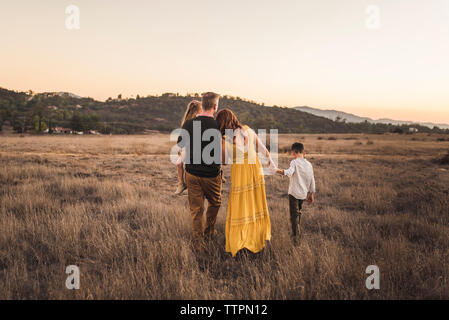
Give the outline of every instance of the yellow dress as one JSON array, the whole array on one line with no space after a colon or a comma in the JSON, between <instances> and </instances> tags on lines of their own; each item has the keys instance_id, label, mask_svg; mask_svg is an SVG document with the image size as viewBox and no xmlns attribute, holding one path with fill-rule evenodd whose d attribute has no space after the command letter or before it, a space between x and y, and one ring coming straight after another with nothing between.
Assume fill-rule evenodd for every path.
<instances>
[{"instance_id":1,"label":"yellow dress","mask_svg":"<svg viewBox=\"0 0 449 320\"><path fill-rule=\"evenodd\" d=\"M235 143L226 143L227 151L232 150L233 154L231 169L231 186L228 203L226 226L226 251L235 256L239 250L246 248L254 253L261 251L265 246L265 242L271 239L271 226L266 198L265 187L265 182L262 167L257 156L255 148L255 133L245 125L248 133L248 147L244 150L238 149Z\"/></svg>"}]
</instances>

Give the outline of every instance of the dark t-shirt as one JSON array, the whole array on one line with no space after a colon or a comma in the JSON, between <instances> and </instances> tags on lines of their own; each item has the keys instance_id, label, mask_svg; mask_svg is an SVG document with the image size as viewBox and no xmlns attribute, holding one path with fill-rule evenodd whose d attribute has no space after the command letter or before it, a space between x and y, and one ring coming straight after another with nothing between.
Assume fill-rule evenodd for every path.
<instances>
[{"instance_id":1,"label":"dark t-shirt","mask_svg":"<svg viewBox=\"0 0 449 320\"><path fill-rule=\"evenodd\" d=\"M178 139L178 146L182 148L186 147L185 167L187 172L198 177L217 177L221 170L221 139L217 122L214 118L206 116L200 116L194 119L186 121L182 128L188 136L181 135Z\"/></svg>"}]
</instances>

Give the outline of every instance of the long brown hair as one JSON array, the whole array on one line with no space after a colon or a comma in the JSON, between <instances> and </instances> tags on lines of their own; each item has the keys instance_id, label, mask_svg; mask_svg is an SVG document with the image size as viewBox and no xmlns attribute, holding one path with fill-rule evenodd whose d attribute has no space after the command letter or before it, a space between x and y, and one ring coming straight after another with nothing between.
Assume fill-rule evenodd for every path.
<instances>
[{"instance_id":1,"label":"long brown hair","mask_svg":"<svg viewBox=\"0 0 449 320\"><path fill-rule=\"evenodd\" d=\"M193 119L200 113L202 109L202 105L200 101L194 100L190 102L187 107L181 123L181 128L187 120L189 120Z\"/></svg>"},{"instance_id":2,"label":"long brown hair","mask_svg":"<svg viewBox=\"0 0 449 320\"><path fill-rule=\"evenodd\" d=\"M221 110L217 113L216 120L218 124L219 128L220 131L223 136L225 135L225 130L228 129L236 130L237 129L241 129L242 127L238 119L233 112L229 109L226 108Z\"/></svg>"}]
</instances>

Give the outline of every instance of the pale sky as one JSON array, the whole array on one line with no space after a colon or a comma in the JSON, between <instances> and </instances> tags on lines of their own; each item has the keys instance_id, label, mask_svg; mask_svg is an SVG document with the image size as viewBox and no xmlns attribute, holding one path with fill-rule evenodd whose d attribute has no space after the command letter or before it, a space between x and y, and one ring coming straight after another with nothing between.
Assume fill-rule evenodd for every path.
<instances>
[{"instance_id":1,"label":"pale sky","mask_svg":"<svg viewBox=\"0 0 449 320\"><path fill-rule=\"evenodd\" d=\"M0 87L17 90L50 91L65 91L102 100L120 93L126 96L177 92L182 93L211 91L245 98L272 105L332 108L374 118L386 117L401 120L449 122L449 0L225 0L71 0L0 0ZM80 30L66 30L66 7L72 4L80 8ZM367 28L367 22L373 22L369 5L377 5L380 10L379 29Z\"/></svg>"}]
</instances>

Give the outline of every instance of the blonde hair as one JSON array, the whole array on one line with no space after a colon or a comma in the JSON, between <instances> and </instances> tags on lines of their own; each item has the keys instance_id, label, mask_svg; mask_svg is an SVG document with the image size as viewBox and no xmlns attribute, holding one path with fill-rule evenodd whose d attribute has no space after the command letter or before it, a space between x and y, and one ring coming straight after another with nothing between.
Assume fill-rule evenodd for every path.
<instances>
[{"instance_id":1,"label":"blonde hair","mask_svg":"<svg viewBox=\"0 0 449 320\"><path fill-rule=\"evenodd\" d=\"M187 120L189 120L193 119L199 114L202 109L202 105L200 101L194 100L190 102L187 107L181 123L181 128Z\"/></svg>"}]
</instances>

